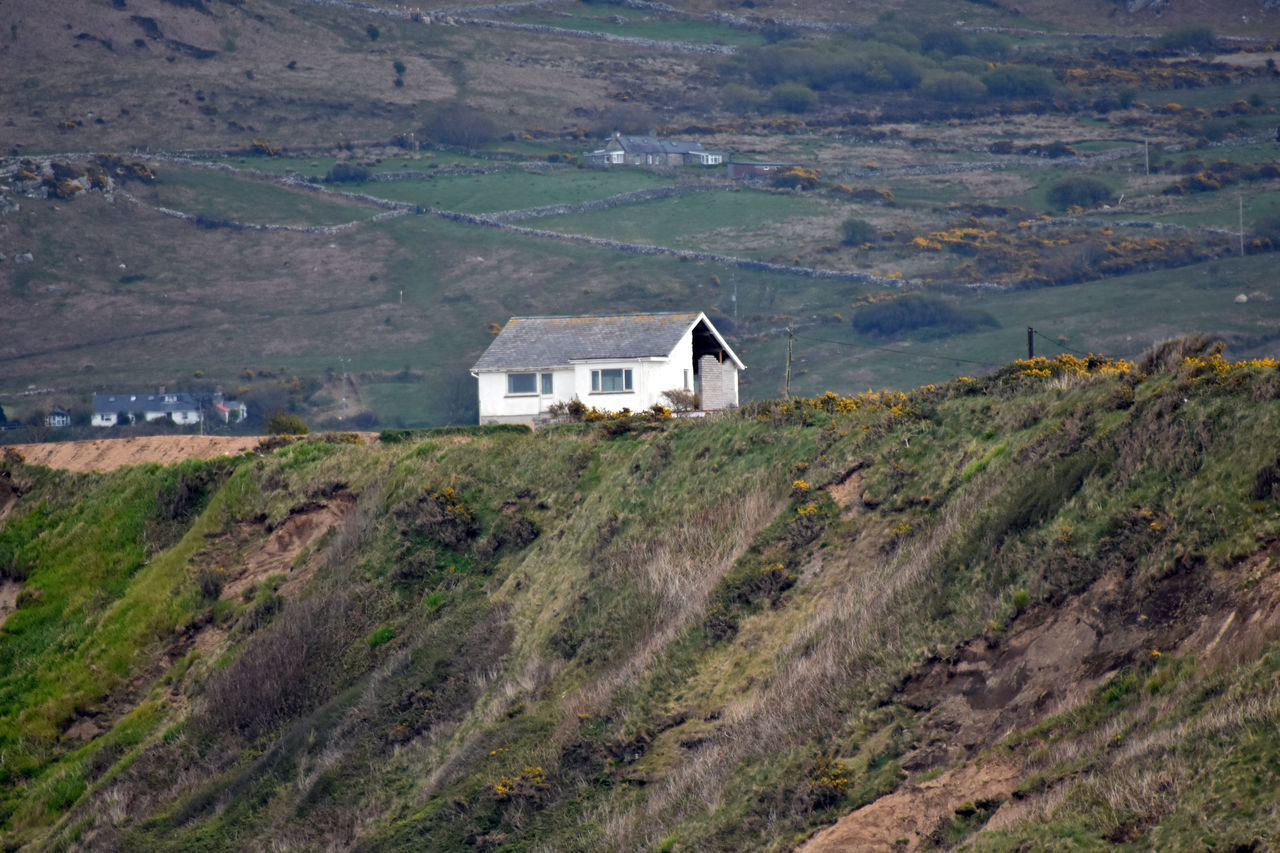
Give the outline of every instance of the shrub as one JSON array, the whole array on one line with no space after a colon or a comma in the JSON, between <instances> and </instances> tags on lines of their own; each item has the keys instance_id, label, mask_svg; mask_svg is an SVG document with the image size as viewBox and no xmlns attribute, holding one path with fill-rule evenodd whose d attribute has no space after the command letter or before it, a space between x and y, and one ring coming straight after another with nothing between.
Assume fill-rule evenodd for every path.
<instances>
[{"instance_id":1,"label":"shrub","mask_svg":"<svg viewBox=\"0 0 1280 853\"><path fill-rule=\"evenodd\" d=\"M1002 96L1019 97L1038 97L1050 94L1056 86L1056 80L1050 72L1042 68L1030 66L1007 65L996 68L982 77L982 81L990 94Z\"/></svg>"},{"instance_id":2,"label":"shrub","mask_svg":"<svg viewBox=\"0 0 1280 853\"><path fill-rule=\"evenodd\" d=\"M777 173L772 182L774 186L805 190L811 190L817 186L819 171L814 169L807 169L802 167L794 166Z\"/></svg>"},{"instance_id":3,"label":"shrub","mask_svg":"<svg viewBox=\"0 0 1280 853\"><path fill-rule=\"evenodd\" d=\"M1260 218L1254 224L1253 233L1256 238L1268 241L1272 248L1280 248L1280 213Z\"/></svg>"},{"instance_id":4,"label":"shrub","mask_svg":"<svg viewBox=\"0 0 1280 853\"><path fill-rule=\"evenodd\" d=\"M842 223L843 243L852 246L860 246L874 241L877 236L876 228L864 220L852 217L847 219Z\"/></svg>"},{"instance_id":5,"label":"shrub","mask_svg":"<svg viewBox=\"0 0 1280 853\"><path fill-rule=\"evenodd\" d=\"M366 167L348 162L338 162L330 169L325 178L326 183L366 182L371 176L370 170Z\"/></svg>"},{"instance_id":6,"label":"shrub","mask_svg":"<svg viewBox=\"0 0 1280 853\"><path fill-rule=\"evenodd\" d=\"M981 80L971 74L960 72L948 72L940 75L925 83L922 89L925 95L936 100L963 103L977 101L986 95L987 89Z\"/></svg>"},{"instance_id":7,"label":"shrub","mask_svg":"<svg viewBox=\"0 0 1280 853\"><path fill-rule=\"evenodd\" d=\"M813 108L817 103L817 95L807 86L801 83L790 82L776 86L771 92L769 98L769 103L771 107L793 113L804 113Z\"/></svg>"},{"instance_id":8,"label":"shrub","mask_svg":"<svg viewBox=\"0 0 1280 853\"><path fill-rule=\"evenodd\" d=\"M304 435L309 433L309 428L300 416L286 411L278 411L273 413L268 417L266 427L269 435Z\"/></svg>"},{"instance_id":9,"label":"shrub","mask_svg":"<svg viewBox=\"0 0 1280 853\"><path fill-rule=\"evenodd\" d=\"M366 27L366 33L371 41L375 41L379 38L380 34L379 28L372 24L368 24Z\"/></svg>"},{"instance_id":10,"label":"shrub","mask_svg":"<svg viewBox=\"0 0 1280 853\"><path fill-rule=\"evenodd\" d=\"M438 107L424 128L424 132L428 137L444 144L475 148L491 142L497 135L496 127L492 119L480 111L459 102L452 102Z\"/></svg>"},{"instance_id":11,"label":"shrub","mask_svg":"<svg viewBox=\"0 0 1280 853\"><path fill-rule=\"evenodd\" d=\"M887 301L866 303L857 307L850 324L857 333L888 336L911 330L926 329L934 336L954 334L985 326L992 327L999 325L992 316L982 311L963 311L940 298L919 293L909 293Z\"/></svg>"},{"instance_id":12,"label":"shrub","mask_svg":"<svg viewBox=\"0 0 1280 853\"><path fill-rule=\"evenodd\" d=\"M957 29L945 27L928 28L921 36L921 50L926 53L937 53L947 56L955 56L971 53L974 49L972 40L967 34Z\"/></svg>"},{"instance_id":13,"label":"shrub","mask_svg":"<svg viewBox=\"0 0 1280 853\"><path fill-rule=\"evenodd\" d=\"M661 396L667 401L671 410L678 412L693 411L701 408L700 396L691 390L677 389L662 392Z\"/></svg>"},{"instance_id":14,"label":"shrub","mask_svg":"<svg viewBox=\"0 0 1280 853\"><path fill-rule=\"evenodd\" d=\"M1070 177L1055 183L1049 190L1047 196L1049 202L1056 207L1063 209L1073 206L1089 207L1097 204L1111 197L1112 191L1108 185L1097 179L1085 177Z\"/></svg>"},{"instance_id":15,"label":"shrub","mask_svg":"<svg viewBox=\"0 0 1280 853\"><path fill-rule=\"evenodd\" d=\"M1204 53L1212 50L1214 46L1214 35L1210 27L1198 25L1189 25L1174 29L1159 39L1156 45L1161 49L1167 51L1182 51L1186 50Z\"/></svg>"},{"instance_id":16,"label":"shrub","mask_svg":"<svg viewBox=\"0 0 1280 853\"><path fill-rule=\"evenodd\" d=\"M732 83L723 87L720 92L721 102L724 109L732 113L741 115L758 109L762 102L762 98L756 89L736 83Z\"/></svg>"}]
</instances>

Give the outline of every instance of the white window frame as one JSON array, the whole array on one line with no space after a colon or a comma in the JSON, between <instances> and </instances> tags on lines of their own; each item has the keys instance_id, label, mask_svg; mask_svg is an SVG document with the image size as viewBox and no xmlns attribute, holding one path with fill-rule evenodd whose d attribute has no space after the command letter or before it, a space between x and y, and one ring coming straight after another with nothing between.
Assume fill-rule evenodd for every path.
<instances>
[{"instance_id":1,"label":"white window frame","mask_svg":"<svg viewBox=\"0 0 1280 853\"><path fill-rule=\"evenodd\" d=\"M513 372L507 374L507 396L537 396L539 388L539 380L537 372ZM517 377L522 378L528 378L530 382L529 390L516 390L515 381Z\"/></svg>"},{"instance_id":2,"label":"white window frame","mask_svg":"<svg viewBox=\"0 0 1280 853\"><path fill-rule=\"evenodd\" d=\"M630 393L634 392L633 373L632 368L603 368L591 370L591 393L607 394L612 393ZM619 374L616 378L621 380L622 387L604 390L604 374L615 374ZM611 375L609 379L615 379Z\"/></svg>"}]
</instances>

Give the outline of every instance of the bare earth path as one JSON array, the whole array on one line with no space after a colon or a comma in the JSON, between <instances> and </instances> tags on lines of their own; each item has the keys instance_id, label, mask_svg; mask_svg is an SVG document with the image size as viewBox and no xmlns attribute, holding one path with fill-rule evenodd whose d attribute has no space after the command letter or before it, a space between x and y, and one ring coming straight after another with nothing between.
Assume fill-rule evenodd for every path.
<instances>
[{"instance_id":1,"label":"bare earth path","mask_svg":"<svg viewBox=\"0 0 1280 853\"><path fill-rule=\"evenodd\" d=\"M25 456L27 462L76 472L107 471L123 466L153 462L168 464L190 458L206 459L224 455L236 455L254 449L262 439L258 436L200 436L176 435L102 439L83 441L42 443L14 445L13 449Z\"/></svg>"}]
</instances>

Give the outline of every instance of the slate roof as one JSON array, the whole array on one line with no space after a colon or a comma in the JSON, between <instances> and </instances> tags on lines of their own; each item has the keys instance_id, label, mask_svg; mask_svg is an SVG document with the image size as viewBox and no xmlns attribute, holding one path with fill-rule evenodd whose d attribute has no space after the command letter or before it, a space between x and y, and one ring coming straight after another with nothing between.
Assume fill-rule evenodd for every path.
<instances>
[{"instance_id":1,"label":"slate roof","mask_svg":"<svg viewBox=\"0 0 1280 853\"><path fill-rule=\"evenodd\" d=\"M617 135L614 139L626 152L646 154L673 154L708 153L699 142L680 141L646 136L627 136Z\"/></svg>"},{"instance_id":2,"label":"slate roof","mask_svg":"<svg viewBox=\"0 0 1280 853\"><path fill-rule=\"evenodd\" d=\"M566 366L576 360L660 357L669 355L684 335L701 316L701 312L684 312L602 316L556 317L512 317L472 369L476 371L528 370Z\"/></svg>"},{"instance_id":3,"label":"slate roof","mask_svg":"<svg viewBox=\"0 0 1280 853\"><path fill-rule=\"evenodd\" d=\"M141 412L161 412L166 414L198 410L198 405L194 397L189 393L181 392L169 394L133 394L127 393L95 394L93 398L93 408L95 413L104 414L115 414L121 411L132 413ZM165 402L165 397L175 397L175 402Z\"/></svg>"}]
</instances>

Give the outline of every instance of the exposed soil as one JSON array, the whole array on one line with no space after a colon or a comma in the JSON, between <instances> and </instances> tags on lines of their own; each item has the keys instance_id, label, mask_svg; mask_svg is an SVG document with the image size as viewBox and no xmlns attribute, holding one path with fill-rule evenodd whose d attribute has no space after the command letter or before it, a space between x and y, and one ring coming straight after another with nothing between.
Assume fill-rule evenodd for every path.
<instances>
[{"instance_id":1,"label":"exposed soil","mask_svg":"<svg viewBox=\"0 0 1280 853\"><path fill-rule=\"evenodd\" d=\"M15 610L18 595L22 588L22 583L7 579L0 581L0 627Z\"/></svg>"},{"instance_id":2,"label":"exposed soil","mask_svg":"<svg viewBox=\"0 0 1280 853\"><path fill-rule=\"evenodd\" d=\"M331 528L340 523L355 505L355 497L342 492L325 503L307 505L297 510L272 531L263 547L251 555L241 565L231 569L232 574L223 591L222 598L234 598L250 586L273 574L288 574L287 588L296 588L315 570L315 561L305 561L295 569L294 563L303 550L315 542Z\"/></svg>"},{"instance_id":3,"label":"exposed soil","mask_svg":"<svg viewBox=\"0 0 1280 853\"><path fill-rule=\"evenodd\" d=\"M908 784L821 831L799 849L807 852L835 850L918 850L961 803L1005 797L1020 783L1023 772L1009 766L981 762L982 752L1008 735L1089 700L1097 689L1121 669L1154 652L1192 655L1205 666L1228 666L1251 657L1280 634L1280 576L1275 570L1280 543L1270 543L1264 550L1225 571L1213 572L1189 558L1173 573L1158 579L1127 577L1120 571L1107 573L1064 607L1037 606L1014 621L1006 636L988 635L964 643L947 656L924 664L901 685L893 701L921 714L921 737L915 749L901 757L902 768L915 774L950 765L951 769L928 783Z\"/></svg>"},{"instance_id":4,"label":"exposed soil","mask_svg":"<svg viewBox=\"0 0 1280 853\"><path fill-rule=\"evenodd\" d=\"M834 483L827 487L827 491L833 500L842 510L842 517L848 518L858 513L861 507L861 501L863 474L855 469L838 482Z\"/></svg>"},{"instance_id":5,"label":"exposed soil","mask_svg":"<svg viewBox=\"0 0 1280 853\"><path fill-rule=\"evenodd\" d=\"M226 455L237 455L254 449L261 440L259 436L207 436L175 435L104 439L73 442L55 442L20 445L13 448L24 455L28 463L79 472L105 472L122 466L155 462L167 464L190 458L206 459Z\"/></svg>"},{"instance_id":6,"label":"exposed soil","mask_svg":"<svg viewBox=\"0 0 1280 853\"><path fill-rule=\"evenodd\" d=\"M918 849L923 841L944 821L952 817L963 804L1008 797L1021 779L1021 769L1013 764L993 762L985 764L966 764L920 784L907 784L816 834L800 849L808 853L826 853L830 851L856 851ZM907 839L908 845L895 844L901 839Z\"/></svg>"}]
</instances>

